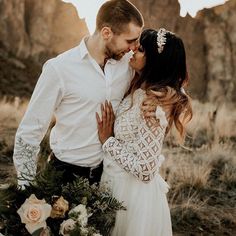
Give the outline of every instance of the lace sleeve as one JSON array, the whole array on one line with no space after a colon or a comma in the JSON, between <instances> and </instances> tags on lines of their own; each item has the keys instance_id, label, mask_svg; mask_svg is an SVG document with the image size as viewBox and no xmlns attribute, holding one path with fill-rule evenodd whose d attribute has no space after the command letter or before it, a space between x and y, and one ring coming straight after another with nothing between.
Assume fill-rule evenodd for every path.
<instances>
[{"instance_id":1,"label":"lace sleeve","mask_svg":"<svg viewBox=\"0 0 236 236\"><path fill-rule=\"evenodd\" d=\"M103 150L109 154L123 169L132 174L140 180L147 183L152 180L158 170L160 162L163 158L161 154L161 150L167 124L166 118L163 116L163 112L161 118L157 117L159 121L157 126L151 126L147 125L145 120L140 116L139 122L138 131L136 135L136 139L132 143L134 151L130 151L127 147L126 142L117 139L111 136L103 145ZM157 112L155 116L158 116Z\"/></svg>"}]
</instances>

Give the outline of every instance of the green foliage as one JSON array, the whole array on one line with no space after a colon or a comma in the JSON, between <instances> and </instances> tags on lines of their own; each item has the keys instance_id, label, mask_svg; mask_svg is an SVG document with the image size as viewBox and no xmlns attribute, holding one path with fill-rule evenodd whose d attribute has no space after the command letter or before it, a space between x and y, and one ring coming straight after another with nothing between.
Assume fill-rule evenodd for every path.
<instances>
[{"instance_id":1,"label":"green foliage","mask_svg":"<svg viewBox=\"0 0 236 236\"><path fill-rule=\"evenodd\" d=\"M53 166L49 165L47 165L44 170L43 170L38 173L33 181L31 181L29 186L26 186L26 190L24 190L28 193L29 197L33 192L37 197L38 198L44 198L49 204L51 201L52 196L56 195L60 196L61 195L63 186L59 183L62 183L63 173L62 171L57 171Z\"/></svg>"},{"instance_id":2,"label":"green foliage","mask_svg":"<svg viewBox=\"0 0 236 236\"><path fill-rule=\"evenodd\" d=\"M76 205L81 204L79 203L86 204L89 208L91 214L93 214L89 218L89 224L94 226L95 228L99 230L102 235L109 235L111 229L114 225L116 212L118 210L126 210L119 201L111 196L109 192L101 190L98 186L94 185L89 185L88 179L80 178L78 177L73 183L69 183L65 186L63 186L62 192L62 196L70 202L72 202Z\"/></svg>"},{"instance_id":3,"label":"green foliage","mask_svg":"<svg viewBox=\"0 0 236 236\"><path fill-rule=\"evenodd\" d=\"M125 210L121 203L111 196L111 194L106 189L102 189L96 185L90 185L88 180L83 178L79 177L74 181L65 185L61 184L62 180L63 172L57 171L50 165L46 165L45 169L39 172L33 181L23 189L18 188L16 184L11 184L7 189L0 190L0 222L1 226L0 230L4 235L13 236L18 235L25 236L30 235L25 228L25 225L21 223L20 218L17 211L29 196L33 193L39 199L45 199L47 203L53 205L53 198L56 196L63 196L69 203L69 210L80 204L86 205L86 208L89 216L88 221L88 225L85 232L77 222L75 229L69 234L72 236L76 235L77 236L89 236L96 232L105 236L109 234L115 222L116 210ZM59 231L61 223L68 218L68 211L64 218L48 218L46 222L51 231L51 235L59 235Z\"/></svg>"},{"instance_id":4,"label":"green foliage","mask_svg":"<svg viewBox=\"0 0 236 236\"><path fill-rule=\"evenodd\" d=\"M12 184L6 189L0 190L0 219L1 225L5 226L3 230L4 235L15 236L15 232L22 232L18 234L21 235L29 235L25 229L24 228L20 221L20 217L19 216L16 212L24 202L26 197L27 197L26 193L18 188L16 184Z\"/></svg>"}]
</instances>

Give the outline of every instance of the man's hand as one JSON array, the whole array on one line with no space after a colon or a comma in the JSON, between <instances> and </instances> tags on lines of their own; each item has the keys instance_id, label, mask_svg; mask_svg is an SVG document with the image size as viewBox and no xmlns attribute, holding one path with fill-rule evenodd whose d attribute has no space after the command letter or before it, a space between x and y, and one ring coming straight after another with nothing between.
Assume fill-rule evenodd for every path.
<instances>
[{"instance_id":1,"label":"man's hand","mask_svg":"<svg viewBox=\"0 0 236 236\"><path fill-rule=\"evenodd\" d=\"M113 110L112 105L110 102L105 101L105 105L102 104L101 107L101 113L102 117L100 118L97 112L96 115L98 131L99 139L102 144L110 137L113 136L113 128L115 119L115 115Z\"/></svg>"},{"instance_id":2,"label":"man's hand","mask_svg":"<svg viewBox=\"0 0 236 236\"><path fill-rule=\"evenodd\" d=\"M142 103L140 109L141 107L141 110L147 119L148 118L156 118L155 112L156 112L157 103L154 102L156 101L150 100L146 100L146 101Z\"/></svg>"},{"instance_id":3,"label":"man's hand","mask_svg":"<svg viewBox=\"0 0 236 236\"><path fill-rule=\"evenodd\" d=\"M151 126L156 127L160 125L163 125L167 122L169 115L171 107L171 106L172 105L167 103L161 106L160 107L158 99L154 97L155 98L147 99L141 104L140 108L142 112L143 117L146 121L147 125L151 127Z\"/></svg>"}]
</instances>

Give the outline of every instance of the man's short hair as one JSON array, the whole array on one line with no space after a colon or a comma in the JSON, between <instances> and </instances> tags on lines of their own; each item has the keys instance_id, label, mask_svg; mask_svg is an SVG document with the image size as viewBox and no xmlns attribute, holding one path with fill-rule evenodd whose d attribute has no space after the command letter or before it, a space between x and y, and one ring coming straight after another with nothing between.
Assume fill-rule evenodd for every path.
<instances>
[{"instance_id":1,"label":"man's short hair","mask_svg":"<svg viewBox=\"0 0 236 236\"><path fill-rule=\"evenodd\" d=\"M140 12L139 11L133 4L126 0L110 0L108 1L102 5L98 12L96 20L96 30L100 30L104 27L110 27L114 34L120 34L125 31L127 26L131 22L141 27L143 26L143 18Z\"/></svg>"}]
</instances>

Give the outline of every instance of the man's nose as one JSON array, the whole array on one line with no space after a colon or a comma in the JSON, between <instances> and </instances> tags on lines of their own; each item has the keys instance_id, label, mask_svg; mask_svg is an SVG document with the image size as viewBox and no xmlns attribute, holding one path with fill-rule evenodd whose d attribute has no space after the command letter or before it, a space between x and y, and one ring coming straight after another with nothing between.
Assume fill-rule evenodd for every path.
<instances>
[{"instance_id":1,"label":"man's nose","mask_svg":"<svg viewBox=\"0 0 236 236\"><path fill-rule=\"evenodd\" d=\"M140 46L139 42L138 44L137 42L136 46L133 51L134 53L137 52Z\"/></svg>"},{"instance_id":2,"label":"man's nose","mask_svg":"<svg viewBox=\"0 0 236 236\"><path fill-rule=\"evenodd\" d=\"M139 46L139 42L135 42L131 44L129 48L131 50L134 52L137 51L137 50Z\"/></svg>"}]
</instances>

